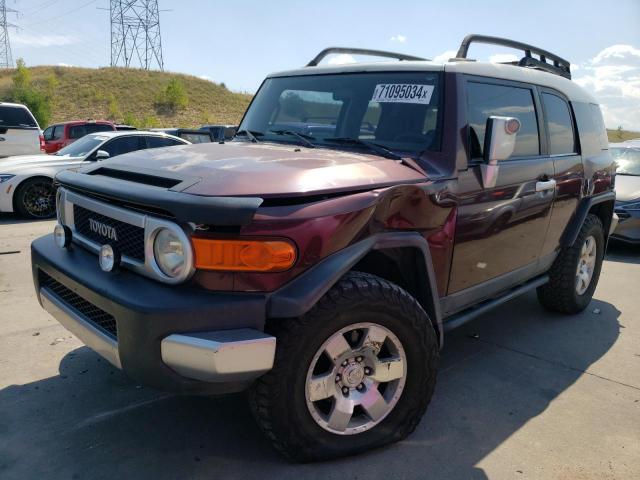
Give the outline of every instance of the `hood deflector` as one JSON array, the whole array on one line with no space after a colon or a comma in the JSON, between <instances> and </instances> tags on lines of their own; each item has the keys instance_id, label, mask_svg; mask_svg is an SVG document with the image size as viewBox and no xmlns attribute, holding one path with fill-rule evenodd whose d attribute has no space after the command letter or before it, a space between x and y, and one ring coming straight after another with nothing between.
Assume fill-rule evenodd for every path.
<instances>
[{"instance_id":1,"label":"hood deflector","mask_svg":"<svg viewBox=\"0 0 640 480\"><path fill-rule=\"evenodd\" d=\"M212 197L189 194L179 191L197 182L200 179L184 178L162 172L155 172L155 176L148 170L133 169L129 166L126 171L118 169L116 165L111 164L104 172L108 175L99 174L102 167L87 169L82 172L62 171L56 177L56 182L63 186L76 190L156 210L160 209L168 212L179 221L216 226L236 226L249 224L264 199L256 197ZM167 188L172 179L179 182L168 190ZM154 185L162 182L162 186Z\"/></svg>"}]
</instances>

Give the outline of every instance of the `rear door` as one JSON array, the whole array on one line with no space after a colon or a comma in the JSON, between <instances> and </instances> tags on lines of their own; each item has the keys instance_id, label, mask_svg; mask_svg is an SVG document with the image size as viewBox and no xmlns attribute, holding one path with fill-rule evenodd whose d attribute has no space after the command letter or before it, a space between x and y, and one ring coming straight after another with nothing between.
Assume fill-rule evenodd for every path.
<instances>
[{"instance_id":1,"label":"rear door","mask_svg":"<svg viewBox=\"0 0 640 480\"><path fill-rule=\"evenodd\" d=\"M465 83L468 123L470 160L468 170L459 173L459 202L454 250L448 294L454 298L445 310L456 310L496 293L535 275L542 248L546 237L554 195L552 178L554 173L553 161L543 153L546 149L546 138L541 127L542 114L536 87L519 83L474 77L467 79ZM499 173L494 188L483 185L481 170L487 117L492 115L517 117L521 123L513 156L499 163Z\"/></svg>"},{"instance_id":2,"label":"rear door","mask_svg":"<svg viewBox=\"0 0 640 480\"><path fill-rule=\"evenodd\" d=\"M25 107L19 106L0 105L0 157L4 157L14 155L35 154L40 153L39 127L35 119Z\"/></svg>"},{"instance_id":3,"label":"rear door","mask_svg":"<svg viewBox=\"0 0 640 480\"><path fill-rule=\"evenodd\" d=\"M541 87L540 92L541 101L544 112L548 146L548 151L554 163L554 179L557 183L556 194L547 237L542 250L542 256L551 255L558 248L560 239L576 209L582 193L584 170L581 156L578 152L578 146L574 114L567 98L557 91Z\"/></svg>"}]
</instances>

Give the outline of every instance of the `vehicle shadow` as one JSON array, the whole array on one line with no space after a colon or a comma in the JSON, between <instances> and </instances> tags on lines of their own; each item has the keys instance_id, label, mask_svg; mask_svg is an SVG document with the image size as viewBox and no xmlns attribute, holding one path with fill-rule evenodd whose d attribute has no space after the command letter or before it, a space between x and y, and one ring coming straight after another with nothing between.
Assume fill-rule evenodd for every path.
<instances>
[{"instance_id":1,"label":"vehicle shadow","mask_svg":"<svg viewBox=\"0 0 640 480\"><path fill-rule=\"evenodd\" d=\"M350 458L314 464L296 465L286 462L271 447L255 425L242 395L222 398L180 397L139 387L84 347L67 354L59 366L59 375L24 385L14 385L0 391L0 477L4 479L71 478L109 479L118 478L154 479L199 478L323 478L380 478L382 471L385 478L482 479L488 477L477 464L531 419L541 414L558 395L568 388L612 347L619 335L618 310L610 304L596 299L583 314L568 317L545 312L532 293L510 302L449 334L442 355L438 386L427 414L411 437L395 445Z\"/></svg>"},{"instance_id":2,"label":"vehicle shadow","mask_svg":"<svg viewBox=\"0 0 640 480\"><path fill-rule=\"evenodd\" d=\"M606 260L610 261L636 264L640 264L640 245L633 245L621 242L614 239L611 239L608 244L607 251L605 257Z\"/></svg>"}]
</instances>

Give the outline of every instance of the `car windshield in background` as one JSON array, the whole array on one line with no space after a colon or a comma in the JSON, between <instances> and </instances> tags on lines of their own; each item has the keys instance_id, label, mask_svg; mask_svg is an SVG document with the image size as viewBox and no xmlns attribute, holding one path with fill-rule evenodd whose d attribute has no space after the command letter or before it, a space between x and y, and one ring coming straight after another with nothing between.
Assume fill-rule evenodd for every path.
<instances>
[{"instance_id":1,"label":"car windshield in background","mask_svg":"<svg viewBox=\"0 0 640 480\"><path fill-rule=\"evenodd\" d=\"M82 157L88 154L107 139L107 137L90 135L82 138L55 153L56 156Z\"/></svg>"},{"instance_id":2,"label":"car windshield in background","mask_svg":"<svg viewBox=\"0 0 640 480\"><path fill-rule=\"evenodd\" d=\"M364 149L368 151L367 142L393 151L417 153L427 150L440 150L440 74L435 72L376 72L365 73L277 77L267 79L257 94L238 129L240 133L248 131L255 135L259 141L290 142L303 144L300 135L316 146Z\"/></svg>"},{"instance_id":3,"label":"car windshield in background","mask_svg":"<svg viewBox=\"0 0 640 480\"><path fill-rule=\"evenodd\" d=\"M616 162L618 166L617 169L617 174L624 175L631 175L640 176L640 148L610 148L610 152L613 158Z\"/></svg>"},{"instance_id":4,"label":"car windshield in background","mask_svg":"<svg viewBox=\"0 0 640 480\"><path fill-rule=\"evenodd\" d=\"M194 144L203 143L211 143L211 138L209 133L198 134L199 133L183 133L179 136L184 139Z\"/></svg>"},{"instance_id":5,"label":"car windshield in background","mask_svg":"<svg viewBox=\"0 0 640 480\"><path fill-rule=\"evenodd\" d=\"M26 109L20 107L0 106L0 127L38 128L34 119Z\"/></svg>"}]
</instances>

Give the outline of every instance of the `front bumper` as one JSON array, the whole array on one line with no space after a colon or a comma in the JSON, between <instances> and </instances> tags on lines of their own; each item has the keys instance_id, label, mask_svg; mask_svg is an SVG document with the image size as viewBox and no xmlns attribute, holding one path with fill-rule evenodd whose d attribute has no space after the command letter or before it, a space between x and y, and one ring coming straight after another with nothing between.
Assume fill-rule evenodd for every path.
<instances>
[{"instance_id":1,"label":"front bumper","mask_svg":"<svg viewBox=\"0 0 640 480\"><path fill-rule=\"evenodd\" d=\"M275 351L275 338L263 333L267 297L261 294L208 292L184 286L164 285L124 270L113 273L101 272L94 254L76 246L69 250L59 249L54 242L51 234L32 242L32 265L34 282L41 306L89 347L139 382L157 388L184 393L220 394L243 390L256 378L272 368Z\"/></svg>"}]
</instances>

